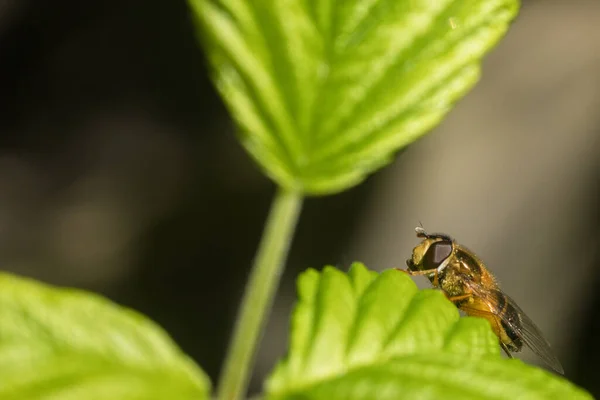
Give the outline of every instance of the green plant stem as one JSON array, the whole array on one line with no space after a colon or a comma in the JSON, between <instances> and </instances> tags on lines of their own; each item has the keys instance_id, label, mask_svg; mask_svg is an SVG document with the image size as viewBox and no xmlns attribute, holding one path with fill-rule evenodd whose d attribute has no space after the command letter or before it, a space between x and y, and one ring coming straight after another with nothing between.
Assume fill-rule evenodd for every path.
<instances>
[{"instance_id":1,"label":"green plant stem","mask_svg":"<svg viewBox=\"0 0 600 400\"><path fill-rule=\"evenodd\" d=\"M302 204L302 195L296 192L292 192L279 189L275 196L271 208L246 288L224 366L222 370L218 387L218 400L236 400L245 395L255 354L262 335L264 326L270 311L283 270Z\"/></svg>"}]
</instances>

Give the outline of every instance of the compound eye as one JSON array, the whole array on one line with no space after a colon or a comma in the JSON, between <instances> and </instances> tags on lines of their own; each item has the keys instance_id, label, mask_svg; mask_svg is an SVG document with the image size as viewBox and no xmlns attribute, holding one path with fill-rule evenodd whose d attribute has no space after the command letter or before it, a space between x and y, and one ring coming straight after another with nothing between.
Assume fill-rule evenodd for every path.
<instances>
[{"instance_id":1,"label":"compound eye","mask_svg":"<svg viewBox=\"0 0 600 400\"><path fill-rule=\"evenodd\" d=\"M444 240L433 243L429 248L423 258L423 263L424 269L432 269L437 268L451 255L452 251L452 242Z\"/></svg>"}]
</instances>

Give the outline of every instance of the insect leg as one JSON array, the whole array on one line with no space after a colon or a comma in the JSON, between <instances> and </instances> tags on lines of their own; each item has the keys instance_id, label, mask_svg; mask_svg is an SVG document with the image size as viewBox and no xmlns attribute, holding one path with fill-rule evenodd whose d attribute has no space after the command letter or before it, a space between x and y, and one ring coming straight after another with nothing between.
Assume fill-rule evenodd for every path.
<instances>
[{"instance_id":1,"label":"insect leg","mask_svg":"<svg viewBox=\"0 0 600 400\"><path fill-rule=\"evenodd\" d=\"M437 268L425 270L421 270L415 271L407 269L395 268L397 270L405 273L412 276L423 275L427 275L434 274L434 279L432 283L434 287L438 287L439 285L438 276L438 272Z\"/></svg>"},{"instance_id":2,"label":"insect leg","mask_svg":"<svg viewBox=\"0 0 600 400\"><path fill-rule=\"evenodd\" d=\"M508 349L507 345L500 341L500 345L502 349L503 349L505 353L509 358L514 358Z\"/></svg>"},{"instance_id":3,"label":"insect leg","mask_svg":"<svg viewBox=\"0 0 600 400\"><path fill-rule=\"evenodd\" d=\"M445 292L443 293L447 295L445 296L452 302L454 302L467 299L471 297L472 295L471 293L455 296L448 296Z\"/></svg>"},{"instance_id":4,"label":"insect leg","mask_svg":"<svg viewBox=\"0 0 600 400\"><path fill-rule=\"evenodd\" d=\"M430 269L424 270L417 270L417 271L406 269L398 268L394 268L397 270L406 273L410 275L426 275L430 274L435 273L437 272L437 268Z\"/></svg>"},{"instance_id":5,"label":"insect leg","mask_svg":"<svg viewBox=\"0 0 600 400\"><path fill-rule=\"evenodd\" d=\"M495 314L491 312L465 306L461 306L460 309L470 316L475 316L482 317L488 320L492 326L493 330L500 332L501 330L501 326ZM486 317L492 317L492 320L491 320Z\"/></svg>"},{"instance_id":6,"label":"insect leg","mask_svg":"<svg viewBox=\"0 0 600 400\"><path fill-rule=\"evenodd\" d=\"M476 316L485 318L489 321L492 326L492 330L495 332L499 339L499 343L504 352L506 353L509 358L513 358L513 357L508 348L506 344L501 341L499 334L502 330L502 327L499 320L497 319L495 314L490 312L478 309L467 307L460 307L466 314L472 316ZM486 318L490 316L495 317L491 319Z\"/></svg>"}]
</instances>

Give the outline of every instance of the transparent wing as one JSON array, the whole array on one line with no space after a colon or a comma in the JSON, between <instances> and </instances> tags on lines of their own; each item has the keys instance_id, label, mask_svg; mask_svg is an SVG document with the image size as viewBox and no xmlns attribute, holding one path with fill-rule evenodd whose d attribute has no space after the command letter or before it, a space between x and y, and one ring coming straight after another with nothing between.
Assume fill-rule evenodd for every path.
<instances>
[{"instance_id":1,"label":"transparent wing","mask_svg":"<svg viewBox=\"0 0 600 400\"><path fill-rule=\"evenodd\" d=\"M542 359L550 367L561 374L565 374L562 366L552 350L550 345L536 325L516 303L513 299L497 289L487 289L469 279L463 281L476 296L489 305L489 310L501 320L505 324L511 328L514 332L523 342L528 347ZM496 305L498 304L498 295L503 296L507 303L513 307L519 318L518 321L508 318L510 314L502 314Z\"/></svg>"}]
</instances>

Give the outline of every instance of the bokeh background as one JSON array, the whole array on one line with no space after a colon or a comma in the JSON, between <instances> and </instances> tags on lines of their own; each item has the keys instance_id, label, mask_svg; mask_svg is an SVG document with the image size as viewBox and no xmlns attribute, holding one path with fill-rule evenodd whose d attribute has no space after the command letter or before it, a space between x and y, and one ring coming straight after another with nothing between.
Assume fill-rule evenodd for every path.
<instances>
[{"instance_id":1,"label":"bokeh background","mask_svg":"<svg viewBox=\"0 0 600 400\"><path fill-rule=\"evenodd\" d=\"M65 0L0 0L0 268L49 282L93 290L144 313L160 323L213 378L217 378L248 271L274 191L273 183L264 178L236 142L233 124L211 85L185 1L127 0L116 2ZM447 232L477 252L498 276L504 290L519 302L553 343L568 377L600 397L600 215L600 2L596 0L526 0L509 34L485 61L482 81L432 133L400 153L394 163L355 188L339 195L306 200L286 272L258 359L252 391L260 391L260 381L285 351L289 315L295 296L294 279L302 269L332 264L344 269L357 259L378 270L402 265L417 242L413 229L421 221L427 230Z\"/></svg>"}]
</instances>

